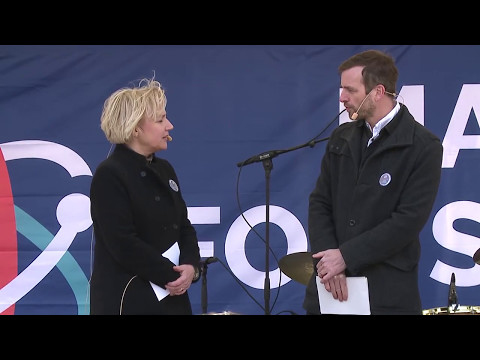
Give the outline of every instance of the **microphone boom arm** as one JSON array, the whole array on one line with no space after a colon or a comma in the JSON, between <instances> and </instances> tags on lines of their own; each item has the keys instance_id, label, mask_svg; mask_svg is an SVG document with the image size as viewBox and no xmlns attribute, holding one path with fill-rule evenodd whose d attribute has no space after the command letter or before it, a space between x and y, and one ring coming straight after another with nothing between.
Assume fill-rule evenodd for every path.
<instances>
[{"instance_id":1,"label":"microphone boom arm","mask_svg":"<svg viewBox=\"0 0 480 360\"><path fill-rule=\"evenodd\" d=\"M282 150L271 150L251 157L241 162L237 163L237 166L240 167L254 163L263 161L269 159L273 159L279 155L309 146L309 147L313 148L317 143L325 141L329 139L329 137L325 137L327 138L323 138L316 140L312 140L306 143L286 149Z\"/></svg>"},{"instance_id":2,"label":"microphone boom arm","mask_svg":"<svg viewBox=\"0 0 480 360\"><path fill-rule=\"evenodd\" d=\"M281 154L299 149L307 146L314 147L317 143L325 141L329 139L329 137L324 138L316 140L315 139L319 137L333 122L339 118L342 113L346 111L346 107L332 119L322 131L311 140L304 144L297 146L284 150L273 150L262 153L258 155L253 156L241 162L237 163L237 167L241 167L252 163L259 162L263 161L267 159L271 159Z\"/></svg>"}]
</instances>

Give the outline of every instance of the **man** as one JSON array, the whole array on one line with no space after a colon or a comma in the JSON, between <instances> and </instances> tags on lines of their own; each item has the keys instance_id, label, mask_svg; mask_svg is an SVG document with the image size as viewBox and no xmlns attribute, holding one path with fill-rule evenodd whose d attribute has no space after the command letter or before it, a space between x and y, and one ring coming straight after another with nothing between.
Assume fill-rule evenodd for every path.
<instances>
[{"instance_id":1,"label":"man","mask_svg":"<svg viewBox=\"0 0 480 360\"><path fill-rule=\"evenodd\" d=\"M321 164L321 170L314 189L310 196L308 225L310 246L312 251L315 273L308 284L303 306L308 314L320 314L316 277L320 277L321 284L338 302L349 299L346 277L366 276L368 283L370 310L371 314L423 314L418 282L418 265L420 257L420 233L430 215L440 183L443 148L439 138L414 119L405 105L397 101L396 86L398 70L392 57L382 51L368 50L350 57L340 65L341 87L340 100L344 105L352 121L340 125L330 136Z\"/></svg>"}]
</instances>

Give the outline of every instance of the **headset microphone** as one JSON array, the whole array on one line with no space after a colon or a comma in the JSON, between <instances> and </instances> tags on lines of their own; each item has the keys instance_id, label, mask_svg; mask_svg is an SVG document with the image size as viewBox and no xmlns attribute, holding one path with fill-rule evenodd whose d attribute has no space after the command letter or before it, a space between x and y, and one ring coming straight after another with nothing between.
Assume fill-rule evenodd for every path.
<instances>
[{"instance_id":1,"label":"headset microphone","mask_svg":"<svg viewBox=\"0 0 480 360\"><path fill-rule=\"evenodd\" d=\"M169 142L173 140L173 138L169 135L167 135L167 141L169 141Z\"/></svg>"},{"instance_id":2,"label":"headset microphone","mask_svg":"<svg viewBox=\"0 0 480 360\"><path fill-rule=\"evenodd\" d=\"M351 118L352 120L356 120L358 116L358 113L363 104L368 97L371 93L374 90L372 89L373 90L369 92L363 100L357 110L353 113ZM394 97L395 99L398 95L398 94L385 91L385 93L390 95Z\"/></svg>"},{"instance_id":3,"label":"headset microphone","mask_svg":"<svg viewBox=\"0 0 480 360\"><path fill-rule=\"evenodd\" d=\"M365 97L358 108L357 109L352 115L351 118L352 120L356 120L358 116L358 113L360 109L363 105L365 101L371 93L374 90L372 89Z\"/></svg>"}]
</instances>

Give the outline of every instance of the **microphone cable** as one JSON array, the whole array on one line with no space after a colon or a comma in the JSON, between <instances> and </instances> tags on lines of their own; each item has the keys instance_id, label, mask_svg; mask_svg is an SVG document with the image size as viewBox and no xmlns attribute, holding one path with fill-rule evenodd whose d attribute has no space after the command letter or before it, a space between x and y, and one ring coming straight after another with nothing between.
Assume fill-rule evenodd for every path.
<instances>
[{"instance_id":1,"label":"microphone cable","mask_svg":"<svg viewBox=\"0 0 480 360\"><path fill-rule=\"evenodd\" d=\"M138 275L134 275L128 282L125 287L123 292L122 295L120 303L119 311L119 315L122 315L123 309L123 303L125 294L127 289L130 284L137 276Z\"/></svg>"},{"instance_id":2,"label":"microphone cable","mask_svg":"<svg viewBox=\"0 0 480 360\"><path fill-rule=\"evenodd\" d=\"M248 290L244 285L236 276L226 264L218 258L214 256L215 262L219 262L223 267L232 277L239 285L250 298L259 306L262 311L266 311L263 305L258 302L255 298ZM283 310L275 315L279 315L283 313L289 313L293 315L297 315L294 311L288 310ZM280 287L280 283L278 289L277 294L276 298L275 296L274 305L272 306L272 310L278 298L279 291ZM281 279L281 274L280 277Z\"/></svg>"},{"instance_id":3,"label":"microphone cable","mask_svg":"<svg viewBox=\"0 0 480 360\"><path fill-rule=\"evenodd\" d=\"M222 261L216 257L215 258L223 267L233 278L240 286L251 299L264 311L265 311L265 308L256 300L254 296L252 296L248 290L244 285L236 276L226 264Z\"/></svg>"},{"instance_id":4,"label":"microphone cable","mask_svg":"<svg viewBox=\"0 0 480 360\"><path fill-rule=\"evenodd\" d=\"M314 137L309 141L306 143L312 143L311 147L312 146L314 145L316 140L330 127L335 120L339 119L342 113L346 111L346 108L344 108L341 112L336 115L323 129L323 130ZM328 136L327 138L321 139L324 140L328 140Z\"/></svg>"}]
</instances>

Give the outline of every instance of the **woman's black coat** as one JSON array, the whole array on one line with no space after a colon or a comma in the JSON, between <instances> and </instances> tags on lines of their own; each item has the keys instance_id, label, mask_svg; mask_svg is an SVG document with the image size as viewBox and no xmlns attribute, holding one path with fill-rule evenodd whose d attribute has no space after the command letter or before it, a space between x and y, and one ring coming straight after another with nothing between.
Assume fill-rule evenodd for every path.
<instances>
[{"instance_id":1,"label":"woman's black coat","mask_svg":"<svg viewBox=\"0 0 480 360\"><path fill-rule=\"evenodd\" d=\"M178 278L179 274L172 269L175 264L162 254L177 241L180 251L179 263L199 266L200 256L196 232L187 216L187 209L175 171L168 161L154 156L151 162L147 161L146 157L135 152L124 145L116 145L113 153L98 166L92 179L90 191L91 209L95 238L93 266L90 288L90 314L190 314L192 310L188 294L177 296L168 296L159 302L152 289L150 282L165 288L165 284Z\"/></svg>"}]
</instances>

